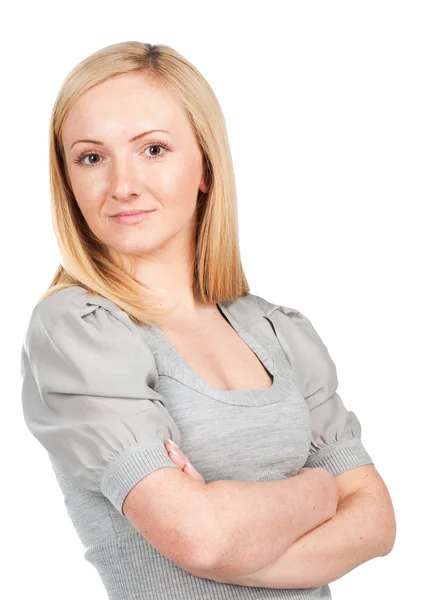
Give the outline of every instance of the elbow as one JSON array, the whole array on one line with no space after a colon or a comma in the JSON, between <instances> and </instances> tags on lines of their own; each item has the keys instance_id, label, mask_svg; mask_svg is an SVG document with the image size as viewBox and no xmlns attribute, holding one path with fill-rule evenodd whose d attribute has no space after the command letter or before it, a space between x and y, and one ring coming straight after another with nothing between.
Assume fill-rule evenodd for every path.
<instances>
[{"instance_id":1,"label":"elbow","mask_svg":"<svg viewBox=\"0 0 424 600\"><path fill-rule=\"evenodd\" d=\"M177 565L189 572L197 571L195 572L213 573L215 569L219 566L219 559L222 553L222 545L223 541L214 515L214 511L207 508L209 505L203 496L203 501L196 506L197 510L192 511L184 530L184 543L180 542L184 552L180 553L178 560L172 558Z\"/></svg>"},{"instance_id":2,"label":"elbow","mask_svg":"<svg viewBox=\"0 0 424 600\"><path fill-rule=\"evenodd\" d=\"M370 543L372 544L374 551L374 557L385 556L391 552L394 546L396 538L397 527L395 515L391 501L384 503L376 503L371 517L372 527L369 533L370 535Z\"/></svg>"},{"instance_id":3,"label":"elbow","mask_svg":"<svg viewBox=\"0 0 424 600\"><path fill-rule=\"evenodd\" d=\"M221 554L217 531L212 525L211 521L212 517L208 514L206 522L200 518L195 519L196 523L196 533L190 536L190 540L187 544L186 557L186 567L197 571L201 571L207 573L213 573L219 564L219 558Z\"/></svg>"},{"instance_id":4,"label":"elbow","mask_svg":"<svg viewBox=\"0 0 424 600\"><path fill-rule=\"evenodd\" d=\"M165 546L160 547L156 546L156 549L182 569L190 573L195 574L202 572L211 572L216 563L214 549L207 535L200 533L203 531L198 519L194 518L192 523L198 527L196 533L191 526L183 532L179 531L177 534L174 530L172 537L169 534Z\"/></svg>"},{"instance_id":5,"label":"elbow","mask_svg":"<svg viewBox=\"0 0 424 600\"><path fill-rule=\"evenodd\" d=\"M369 532L370 544L373 547L374 557L388 555L392 550L395 543L397 527L394 507L389 493L384 483L381 480L376 482L374 488L359 490L359 495L363 494L370 500L369 505L369 509L368 520L370 524Z\"/></svg>"},{"instance_id":6,"label":"elbow","mask_svg":"<svg viewBox=\"0 0 424 600\"><path fill-rule=\"evenodd\" d=\"M380 556L386 556L391 552L395 544L397 529L397 524L393 505L389 496L388 496L386 504L381 507L381 525L380 529L382 533L380 537L381 541L381 549Z\"/></svg>"},{"instance_id":7,"label":"elbow","mask_svg":"<svg viewBox=\"0 0 424 600\"><path fill-rule=\"evenodd\" d=\"M397 526L394 514L390 522L386 527L384 536L382 536L382 541L381 545L380 556L385 556L389 554L393 549L395 543L397 530Z\"/></svg>"}]
</instances>

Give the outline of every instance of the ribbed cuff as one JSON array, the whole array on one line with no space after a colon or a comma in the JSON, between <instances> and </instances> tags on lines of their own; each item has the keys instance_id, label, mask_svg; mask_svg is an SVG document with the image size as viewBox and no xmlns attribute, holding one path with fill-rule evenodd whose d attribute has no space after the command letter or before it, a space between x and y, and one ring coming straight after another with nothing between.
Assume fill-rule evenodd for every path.
<instances>
[{"instance_id":1,"label":"ribbed cuff","mask_svg":"<svg viewBox=\"0 0 424 600\"><path fill-rule=\"evenodd\" d=\"M318 451L307 459L304 467L319 467L324 468L335 476L352 468L366 464L374 464L373 460L365 448L360 438L353 438L349 440L341 440Z\"/></svg>"},{"instance_id":2,"label":"ribbed cuff","mask_svg":"<svg viewBox=\"0 0 424 600\"><path fill-rule=\"evenodd\" d=\"M145 448L135 447L133 451L117 458L104 472L101 481L100 488L103 495L107 497L119 512L123 515L122 506L125 498L131 489L142 479L150 473L160 468L167 467L171 467L180 468L169 457L165 446L162 442L161 444Z\"/></svg>"}]
</instances>

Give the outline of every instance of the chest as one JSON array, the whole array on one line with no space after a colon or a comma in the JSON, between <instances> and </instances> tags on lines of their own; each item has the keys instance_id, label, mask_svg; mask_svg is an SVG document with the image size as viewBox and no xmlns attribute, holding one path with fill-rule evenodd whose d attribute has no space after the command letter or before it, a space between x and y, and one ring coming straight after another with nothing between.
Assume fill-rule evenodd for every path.
<instances>
[{"instance_id":1,"label":"chest","mask_svg":"<svg viewBox=\"0 0 424 600\"><path fill-rule=\"evenodd\" d=\"M273 380L272 375L254 352L227 321L216 313L212 313L195 325L188 323L178 323L162 327L163 332L188 366L211 386L220 390L259 389L270 388Z\"/></svg>"},{"instance_id":2,"label":"chest","mask_svg":"<svg viewBox=\"0 0 424 600\"><path fill-rule=\"evenodd\" d=\"M164 399L165 408L172 417L179 431L179 446L207 482L225 479L244 481L278 480L295 475L305 463L308 455L311 438L309 411L303 398L295 387L287 381L280 379L271 397L267 389L253 397L251 390L234 392L236 396L222 395L210 396L210 389L203 392L195 385L176 379L174 371L172 376L160 374L157 389Z\"/></svg>"},{"instance_id":3,"label":"chest","mask_svg":"<svg viewBox=\"0 0 424 600\"><path fill-rule=\"evenodd\" d=\"M250 481L272 480L292 476L303 466L308 454L311 436L309 410L289 371L284 354L268 323L264 320L248 330L238 324L236 331L227 321L222 328L219 323L212 329L203 328L199 331L187 329L178 331L168 327L162 330L167 334L154 340L154 353L159 375L157 391L162 395L164 406L174 420L180 434L179 445L207 481L226 479Z\"/></svg>"}]
</instances>

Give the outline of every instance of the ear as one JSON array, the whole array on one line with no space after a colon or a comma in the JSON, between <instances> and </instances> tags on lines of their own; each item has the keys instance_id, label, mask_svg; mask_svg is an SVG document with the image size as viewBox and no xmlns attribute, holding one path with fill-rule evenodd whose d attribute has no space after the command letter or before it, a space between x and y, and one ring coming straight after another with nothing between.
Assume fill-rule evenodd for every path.
<instances>
[{"instance_id":1,"label":"ear","mask_svg":"<svg viewBox=\"0 0 424 600\"><path fill-rule=\"evenodd\" d=\"M199 186L200 192L201 190L204 194L205 193L209 190L209 186L206 183L204 178L203 176Z\"/></svg>"},{"instance_id":2,"label":"ear","mask_svg":"<svg viewBox=\"0 0 424 600\"><path fill-rule=\"evenodd\" d=\"M202 178L200 182L199 187L200 191L204 193L208 192L210 187L210 173L208 165L208 161L205 160L205 156L203 154L202 158L202 162L203 170Z\"/></svg>"}]
</instances>

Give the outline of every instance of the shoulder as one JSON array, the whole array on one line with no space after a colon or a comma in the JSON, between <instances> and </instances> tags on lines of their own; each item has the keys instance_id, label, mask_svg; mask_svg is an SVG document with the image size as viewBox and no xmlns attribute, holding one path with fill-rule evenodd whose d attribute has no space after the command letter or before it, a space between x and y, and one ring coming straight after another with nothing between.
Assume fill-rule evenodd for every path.
<instances>
[{"instance_id":1,"label":"shoulder","mask_svg":"<svg viewBox=\"0 0 424 600\"><path fill-rule=\"evenodd\" d=\"M153 351L129 316L114 303L102 296L88 293L85 288L74 286L59 291L45 298L37 304L33 312L23 341L22 364L23 369L30 368L40 388L47 390L61 389L67 393L80 393L106 396L110 395L134 397L147 385L154 387L157 383L157 371ZM157 399L157 394L152 390L149 397Z\"/></svg>"},{"instance_id":2,"label":"shoulder","mask_svg":"<svg viewBox=\"0 0 424 600\"><path fill-rule=\"evenodd\" d=\"M315 393L318 387L329 393L334 392L338 384L336 367L323 340L316 330L311 320L298 309L271 302L260 296L249 293L228 306L227 310L248 327L252 327L257 320L264 317L268 319L272 324L275 335L288 360L296 381L305 398L314 397L314 401L318 403L319 397Z\"/></svg>"},{"instance_id":3,"label":"shoulder","mask_svg":"<svg viewBox=\"0 0 424 600\"><path fill-rule=\"evenodd\" d=\"M247 295L239 297L234 303L227 303L227 310L237 316L243 317L245 323L251 326L259 319L265 317L272 321L274 325L281 331L290 336L290 333L295 332L299 335L303 335L312 339L317 345L322 345L322 339L317 335L316 331L309 318L296 308L274 303L258 295L248 293Z\"/></svg>"},{"instance_id":4,"label":"shoulder","mask_svg":"<svg viewBox=\"0 0 424 600\"><path fill-rule=\"evenodd\" d=\"M31 316L35 315L45 323L50 323L67 314L72 314L76 316L82 317L99 308L106 310L121 320L126 321L126 313L119 308L114 302L98 294L89 293L85 287L73 285L54 293L39 302L34 308Z\"/></svg>"},{"instance_id":5,"label":"shoulder","mask_svg":"<svg viewBox=\"0 0 424 600\"><path fill-rule=\"evenodd\" d=\"M29 319L28 331L39 329L50 331L56 328L62 323L88 322L96 318L110 324L121 324L132 330L135 326L127 313L121 309L112 301L98 294L89 293L85 287L73 285L60 290L38 302L33 309Z\"/></svg>"},{"instance_id":6,"label":"shoulder","mask_svg":"<svg viewBox=\"0 0 424 600\"><path fill-rule=\"evenodd\" d=\"M42 346L48 345L58 347L78 342L87 343L97 341L105 344L111 341L129 337L134 331L134 325L127 313L119 308L114 302L100 295L89 293L83 286L69 286L54 293L37 303L30 314L24 338L24 346L30 356Z\"/></svg>"},{"instance_id":7,"label":"shoulder","mask_svg":"<svg viewBox=\"0 0 424 600\"><path fill-rule=\"evenodd\" d=\"M248 328L253 326L256 321L265 317L269 317L277 311L284 315L289 319L298 319L303 316L299 311L293 308L274 303L261 296L253 294L249 292L233 301L225 302L221 303L229 313L244 324Z\"/></svg>"}]
</instances>

